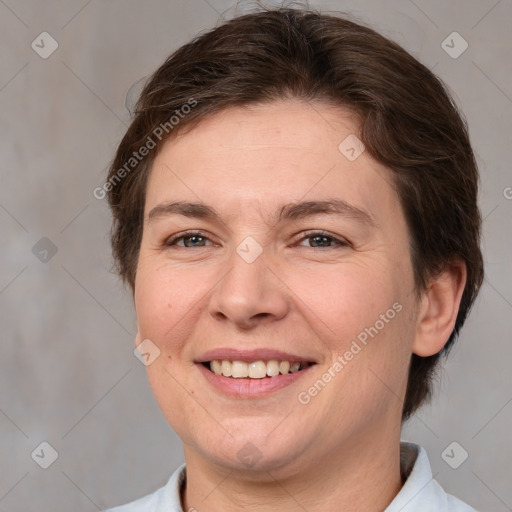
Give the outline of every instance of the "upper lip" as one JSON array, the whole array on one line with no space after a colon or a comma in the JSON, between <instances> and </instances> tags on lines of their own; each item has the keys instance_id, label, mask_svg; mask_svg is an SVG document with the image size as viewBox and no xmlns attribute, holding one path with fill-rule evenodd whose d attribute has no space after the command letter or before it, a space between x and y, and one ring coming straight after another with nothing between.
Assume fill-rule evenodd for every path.
<instances>
[{"instance_id":1,"label":"upper lip","mask_svg":"<svg viewBox=\"0 0 512 512\"><path fill-rule=\"evenodd\" d=\"M271 360L295 362L305 362L316 363L315 359L308 356L302 356L278 350L265 348L248 350L243 350L232 348L218 348L206 352L194 360L197 363L209 362L213 360L244 361L243 362L267 361Z\"/></svg>"}]
</instances>

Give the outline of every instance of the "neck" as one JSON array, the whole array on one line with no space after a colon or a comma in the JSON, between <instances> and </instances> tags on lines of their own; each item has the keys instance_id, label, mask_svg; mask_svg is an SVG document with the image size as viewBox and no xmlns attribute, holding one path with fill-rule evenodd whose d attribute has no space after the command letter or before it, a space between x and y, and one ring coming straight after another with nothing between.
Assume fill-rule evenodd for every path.
<instances>
[{"instance_id":1,"label":"neck","mask_svg":"<svg viewBox=\"0 0 512 512\"><path fill-rule=\"evenodd\" d=\"M285 512L303 509L309 512L326 512L343 510L347 512L367 512L386 509L401 488L399 436L387 437L383 443L382 435L363 439L352 439L349 446L343 446L321 457L306 457L293 467L281 467L275 470L256 472L218 466L186 447L185 452L187 467L187 486L182 501L184 510L207 510L213 512L241 510L267 512L278 510Z\"/></svg>"}]
</instances>

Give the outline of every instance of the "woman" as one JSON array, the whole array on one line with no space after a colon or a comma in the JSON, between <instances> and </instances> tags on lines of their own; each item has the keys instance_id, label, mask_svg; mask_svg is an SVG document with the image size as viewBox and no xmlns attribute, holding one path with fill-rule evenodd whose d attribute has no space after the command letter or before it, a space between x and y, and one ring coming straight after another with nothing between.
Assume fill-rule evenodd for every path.
<instances>
[{"instance_id":1,"label":"woman","mask_svg":"<svg viewBox=\"0 0 512 512\"><path fill-rule=\"evenodd\" d=\"M400 47L367 28L343 19L300 10L279 9L238 17L182 46L156 71L142 91L133 121L120 145L104 186L114 218L112 242L119 273L133 292L138 328L136 343L161 411L184 443L186 466L177 469L165 487L116 511L244 510L471 511L471 507L449 495L433 480L425 450L416 445L400 442L401 425L430 397L432 374L441 356L452 345L477 294L483 278L477 189L478 173L465 125L440 80Z\"/></svg>"}]
</instances>

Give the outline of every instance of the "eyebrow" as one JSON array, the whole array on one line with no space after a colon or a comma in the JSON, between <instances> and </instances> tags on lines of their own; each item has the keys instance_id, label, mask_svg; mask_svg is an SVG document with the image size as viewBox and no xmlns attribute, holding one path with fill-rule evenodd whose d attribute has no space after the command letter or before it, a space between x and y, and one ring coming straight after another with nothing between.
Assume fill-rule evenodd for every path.
<instances>
[{"instance_id":1,"label":"eyebrow","mask_svg":"<svg viewBox=\"0 0 512 512\"><path fill-rule=\"evenodd\" d=\"M333 214L342 215L368 225L372 227L376 227L376 222L370 213L343 200L339 199L329 199L325 200L307 201L282 205L278 212L274 217L275 222L281 222L285 220L295 220L307 218L319 214ZM203 219L223 223L223 221L215 209L201 202L171 202L157 205L148 213L148 223L155 219L177 214L191 218Z\"/></svg>"}]
</instances>

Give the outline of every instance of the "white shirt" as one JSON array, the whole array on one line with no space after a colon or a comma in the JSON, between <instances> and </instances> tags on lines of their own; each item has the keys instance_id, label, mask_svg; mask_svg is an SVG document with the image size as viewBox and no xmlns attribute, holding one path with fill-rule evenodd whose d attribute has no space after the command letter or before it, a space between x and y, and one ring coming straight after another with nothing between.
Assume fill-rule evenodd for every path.
<instances>
[{"instance_id":1,"label":"white shirt","mask_svg":"<svg viewBox=\"0 0 512 512\"><path fill-rule=\"evenodd\" d=\"M401 462L402 472L408 476L403 486L390 505L383 512L477 512L473 508L454 497L446 493L440 485L433 478L431 469L426 452L422 447L411 443L401 442ZM186 475L184 463L172 475L166 485L155 492L126 505L104 511L104 512L184 512L181 506L180 499L181 488L185 481Z\"/></svg>"}]
</instances>

